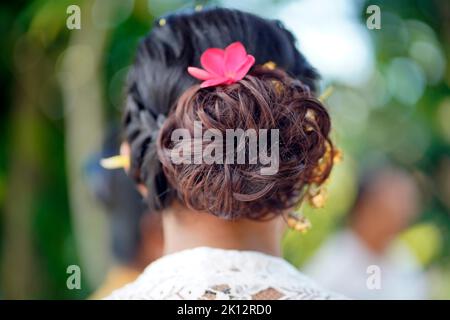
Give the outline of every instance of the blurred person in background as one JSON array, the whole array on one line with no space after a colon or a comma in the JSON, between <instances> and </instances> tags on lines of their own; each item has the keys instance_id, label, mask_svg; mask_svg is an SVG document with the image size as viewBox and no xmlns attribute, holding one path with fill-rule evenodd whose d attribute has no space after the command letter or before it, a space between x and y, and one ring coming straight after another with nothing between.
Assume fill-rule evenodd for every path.
<instances>
[{"instance_id":1,"label":"blurred person in background","mask_svg":"<svg viewBox=\"0 0 450 320\"><path fill-rule=\"evenodd\" d=\"M413 177L401 169L390 166L386 166L369 172L362 177L357 197L349 217L348 227L344 230L333 236L323 245L305 267L305 272L321 284L355 299L427 299L427 286L425 277L416 259L408 247L396 240L400 233L405 230L420 212L419 189Z\"/></svg>"},{"instance_id":2,"label":"blurred person in background","mask_svg":"<svg viewBox=\"0 0 450 320\"><path fill-rule=\"evenodd\" d=\"M100 166L100 159L119 153L119 129L114 127L110 131L105 140L102 153L91 158L87 166L87 175L91 191L104 207L109 217L111 230L111 242L114 264L107 274L102 285L92 294L91 299L99 299L108 295L114 290L130 282L134 281L147 265L161 256L163 249L163 235L160 215L156 213L151 213L131 180L123 170L108 170Z\"/></svg>"}]
</instances>

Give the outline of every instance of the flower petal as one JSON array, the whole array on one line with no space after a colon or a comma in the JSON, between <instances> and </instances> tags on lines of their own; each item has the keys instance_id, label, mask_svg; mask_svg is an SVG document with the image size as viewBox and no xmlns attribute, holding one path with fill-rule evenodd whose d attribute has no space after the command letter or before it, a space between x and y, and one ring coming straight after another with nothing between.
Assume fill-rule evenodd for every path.
<instances>
[{"instance_id":1,"label":"flower petal","mask_svg":"<svg viewBox=\"0 0 450 320\"><path fill-rule=\"evenodd\" d=\"M241 42L235 42L226 47L224 55L225 65L225 71L228 72L236 72L244 63L246 61L247 53L245 48Z\"/></svg>"},{"instance_id":2,"label":"flower petal","mask_svg":"<svg viewBox=\"0 0 450 320\"><path fill-rule=\"evenodd\" d=\"M223 76L224 74L224 50L216 48L210 48L205 51L201 56L200 60L201 64L205 70L214 75L219 76Z\"/></svg>"},{"instance_id":3,"label":"flower petal","mask_svg":"<svg viewBox=\"0 0 450 320\"><path fill-rule=\"evenodd\" d=\"M202 69L194 67L188 67L187 71L191 76L200 80L208 80L215 77L213 75L206 71Z\"/></svg>"},{"instance_id":4,"label":"flower petal","mask_svg":"<svg viewBox=\"0 0 450 320\"><path fill-rule=\"evenodd\" d=\"M219 77L211 79L205 81L201 83L200 87L203 88L214 86L216 86L220 84L226 84L230 79L226 77Z\"/></svg>"},{"instance_id":5,"label":"flower petal","mask_svg":"<svg viewBox=\"0 0 450 320\"><path fill-rule=\"evenodd\" d=\"M255 63L255 59L254 56L250 55L247 55L247 57L245 61L242 65L236 72L233 78L234 78L235 81L238 81L244 78L250 69L254 64Z\"/></svg>"}]
</instances>

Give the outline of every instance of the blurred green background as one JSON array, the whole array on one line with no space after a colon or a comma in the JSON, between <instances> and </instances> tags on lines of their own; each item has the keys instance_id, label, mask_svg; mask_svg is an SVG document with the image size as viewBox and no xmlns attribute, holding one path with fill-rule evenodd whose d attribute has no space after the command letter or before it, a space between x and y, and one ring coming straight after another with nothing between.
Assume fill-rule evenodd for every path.
<instances>
[{"instance_id":1,"label":"blurred green background","mask_svg":"<svg viewBox=\"0 0 450 320\"><path fill-rule=\"evenodd\" d=\"M334 124L333 138L344 153L344 159L333 171L326 207L319 210L304 209L314 228L305 236L289 231L284 242L284 255L297 266L301 266L330 234L342 226L356 193L357 179L361 168L387 160L411 170L421 183L424 205L420 219L400 237L408 244L429 274L434 298L450 299L450 2L445 0L380 1L322 0L199 1L163 0L33 0L1 2L0 7L0 84L1 88L0 149L0 298L64 299L85 298L100 284L110 261L106 215L87 190L83 168L89 155L98 150L108 124L120 119L123 80L139 39L147 33L156 18L170 10L206 5L220 5L234 7L281 21L298 36L300 48L323 75L322 89L331 84L336 88L327 102ZM80 265L82 270L82 290L68 290L66 284L68 265ZM81 30L70 30L66 27L67 7L73 3L81 7ZM381 6L381 30L369 30L366 26L368 4Z\"/></svg>"}]
</instances>

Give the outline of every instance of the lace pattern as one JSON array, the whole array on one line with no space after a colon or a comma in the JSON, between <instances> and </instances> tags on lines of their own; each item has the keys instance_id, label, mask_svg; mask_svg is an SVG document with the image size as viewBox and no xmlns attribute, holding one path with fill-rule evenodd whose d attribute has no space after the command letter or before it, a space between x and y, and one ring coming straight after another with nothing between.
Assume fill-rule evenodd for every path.
<instances>
[{"instance_id":1,"label":"lace pattern","mask_svg":"<svg viewBox=\"0 0 450 320\"><path fill-rule=\"evenodd\" d=\"M252 251L225 250L202 247L187 250L164 256L148 266L135 282L113 292L107 299L177 299L226 300L231 299L262 300L266 299L275 300L295 299L306 300L329 299L342 299L343 297L323 290L283 259Z\"/></svg>"}]
</instances>

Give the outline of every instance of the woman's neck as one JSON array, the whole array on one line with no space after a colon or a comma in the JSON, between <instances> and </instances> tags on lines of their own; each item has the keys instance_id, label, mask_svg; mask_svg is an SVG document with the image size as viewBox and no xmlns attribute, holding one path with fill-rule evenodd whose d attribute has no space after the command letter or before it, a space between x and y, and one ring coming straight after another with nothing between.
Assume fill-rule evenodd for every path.
<instances>
[{"instance_id":1,"label":"woman's neck","mask_svg":"<svg viewBox=\"0 0 450 320\"><path fill-rule=\"evenodd\" d=\"M257 251L276 256L281 256L280 244L285 225L283 219L279 217L266 221L255 221L246 219L242 219L235 221L224 220L207 213L193 211L185 207L178 204L174 204L163 213L164 244L164 253L168 254L187 249L204 246L223 249L246 250Z\"/></svg>"}]
</instances>

